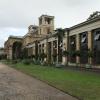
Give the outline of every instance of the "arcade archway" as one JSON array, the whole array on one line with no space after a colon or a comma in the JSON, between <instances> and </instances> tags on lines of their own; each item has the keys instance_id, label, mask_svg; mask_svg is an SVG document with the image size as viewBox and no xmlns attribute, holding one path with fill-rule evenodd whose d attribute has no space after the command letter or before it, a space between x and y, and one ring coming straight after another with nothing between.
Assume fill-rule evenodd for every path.
<instances>
[{"instance_id":1,"label":"arcade archway","mask_svg":"<svg viewBox=\"0 0 100 100\"><path fill-rule=\"evenodd\" d=\"M17 59L21 58L22 45L22 43L20 42L14 42L12 48L12 55L13 59Z\"/></svg>"}]
</instances>

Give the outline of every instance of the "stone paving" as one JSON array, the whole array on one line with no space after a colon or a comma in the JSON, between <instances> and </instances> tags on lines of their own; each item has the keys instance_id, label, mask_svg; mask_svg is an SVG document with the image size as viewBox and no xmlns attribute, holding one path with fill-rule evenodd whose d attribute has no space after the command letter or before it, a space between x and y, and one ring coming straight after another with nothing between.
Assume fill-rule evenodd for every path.
<instances>
[{"instance_id":1,"label":"stone paving","mask_svg":"<svg viewBox=\"0 0 100 100\"><path fill-rule=\"evenodd\" d=\"M20 72L1 63L0 64L0 100L77 100L77 99L57 89L48 85L48 84L41 82L41 81L27 75Z\"/></svg>"}]
</instances>

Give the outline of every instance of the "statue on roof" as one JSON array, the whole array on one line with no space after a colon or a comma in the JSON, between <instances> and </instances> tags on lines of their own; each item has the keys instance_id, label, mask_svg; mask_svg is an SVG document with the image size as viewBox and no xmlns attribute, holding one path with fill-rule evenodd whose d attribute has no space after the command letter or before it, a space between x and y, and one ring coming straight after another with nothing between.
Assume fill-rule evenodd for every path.
<instances>
[{"instance_id":1,"label":"statue on roof","mask_svg":"<svg viewBox=\"0 0 100 100\"><path fill-rule=\"evenodd\" d=\"M28 32L29 34L32 33L36 32L38 30L38 26L34 25L30 25L28 28Z\"/></svg>"},{"instance_id":2,"label":"statue on roof","mask_svg":"<svg viewBox=\"0 0 100 100\"><path fill-rule=\"evenodd\" d=\"M95 18L100 17L100 12L99 11L95 11L94 13L93 11L93 15L92 13L87 20L90 20Z\"/></svg>"}]
</instances>

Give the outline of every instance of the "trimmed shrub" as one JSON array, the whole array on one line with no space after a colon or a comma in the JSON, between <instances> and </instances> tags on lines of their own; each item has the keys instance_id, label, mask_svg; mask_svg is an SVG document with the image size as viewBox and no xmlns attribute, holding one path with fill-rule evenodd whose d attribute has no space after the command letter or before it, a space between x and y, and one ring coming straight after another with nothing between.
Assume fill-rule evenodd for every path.
<instances>
[{"instance_id":1,"label":"trimmed shrub","mask_svg":"<svg viewBox=\"0 0 100 100\"><path fill-rule=\"evenodd\" d=\"M76 56L80 57L81 55L81 51L80 50L76 50L75 55L76 53Z\"/></svg>"},{"instance_id":2,"label":"trimmed shrub","mask_svg":"<svg viewBox=\"0 0 100 100\"><path fill-rule=\"evenodd\" d=\"M89 57L93 58L94 56L94 52L90 50L88 50L88 57Z\"/></svg>"},{"instance_id":3,"label":"trimmed shrub","mask_svg":"<svg viewBox=\"0 0 100 100\"><path fill-rule=\"evenodd\" d=\"M46 66L48 65L46 61L43 61L41 64L41 65Z\"/></svg>"},{"instance_id":4,"label":"trimmed shrub","mask_svg":"<svg viewBox=\"0 0 100 100\"><path fill-rule=\"evenodd\" d=\"M25 59L22 61L25 65L29 65L31 62L31 60L27 59Z\"/></svg>"},{"instance_id":5,"label":"trimmed shrub","mask_svg":"<svg viewBox=\"0 0 100 100\"><path fill-rule=\"evenodd\" d=\"M70 51L69 54L71 57L76 57L76 51Z\"/></svg>"},{"instance_id":6,"label":"trimmed shrub","mask_svg":"<svg viewBox=\"0 0 100 100\"><path fill-rule=\"evenodd\" d=\"M69 52L65 50L64 52L63 50L63 56L65 56L65 57L69 55Z\"/></svg>"},{"instance_id":7,"label":"trimmed shrub","mask_svg":"<svg viewBox=\"0 0 100 100\"><path fill-rule=\"evenodd\" d=\"M19 62L16 60L12 60L12 64L15 64Z\"/></svg>"},{"instance_id":8,"label":"trimmed shrub","mask_svg":"<svg viewBox=\"0 0 100 100\"><path fill-rule=\"evenodd\" d=\"M36 65L40 65L41 64L39 60L35 60L34 63Z\"/></svg>"},{"instance_id":9,"label":"trimmed shrub","mask_svg":"<svg viewBox=\"0 0 100 100\"><path fill-rule=\"evenodd\" d=\"M47 56L45 53L41 53L41 55L40 53L38 58L43 62L44 60Z\"/></svg>"}]
</instances>

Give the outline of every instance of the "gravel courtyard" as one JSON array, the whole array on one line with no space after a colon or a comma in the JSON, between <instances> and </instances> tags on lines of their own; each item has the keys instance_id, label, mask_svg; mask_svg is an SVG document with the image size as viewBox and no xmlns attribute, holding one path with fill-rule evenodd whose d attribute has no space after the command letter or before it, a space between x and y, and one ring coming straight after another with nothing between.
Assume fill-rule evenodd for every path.
<instances>
[{"instance_id":1,"label":"gravel courtyard","mask_svg":"<svg viewBox=\"0 0 100 100\"><path fill-rule=\"evenodd\" d=\"M0 64L0 100L77 100L77 99L67 94L48 85L47 84L40 81L34 78L20 72L1 63Z\"/></svg>"}]
</instances>

